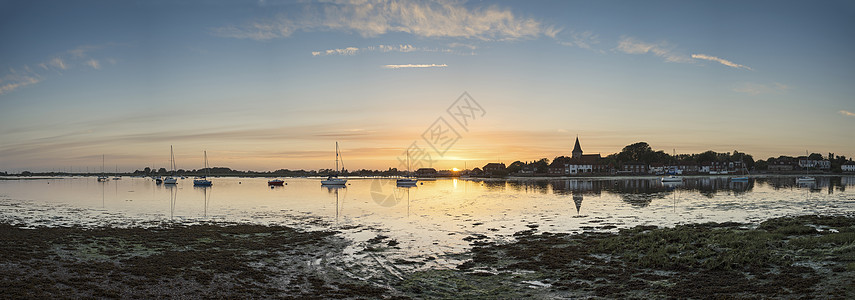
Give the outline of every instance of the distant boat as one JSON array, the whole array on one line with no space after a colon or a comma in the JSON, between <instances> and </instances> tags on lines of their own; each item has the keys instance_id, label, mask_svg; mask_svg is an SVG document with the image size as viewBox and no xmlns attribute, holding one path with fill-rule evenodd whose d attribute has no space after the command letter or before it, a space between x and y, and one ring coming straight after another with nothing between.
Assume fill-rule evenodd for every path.
<instances>
[{"instance_id":1,"label":"distant boat","mask_svg":"<svg viewBox=\"0 0 855 300\"><path fill-rule=\"evenodd\" d=\"M409 151L409 147L407 150L407 173L406 178L401 178L397 179L396 184L398 186L414 186L416 185L418 180L415 178L410 178L411 175L410 170Z\"/></svg>"},{"instance_id":2,"label":"distant boat","mask_svg":"<svg viewBox=\"0 0 855 300\"><path fill-rule=\"evenodd\" d=\"M671 176L661 178L661 182L682 182L682 178L680 177L675 176L671 175Z\"/></svg>"},{"instance_id":3,"label":"distant boat","mask_svg":"<svg viewBox=\"0 0 855 300\"><path fill-rule=\"evenodd\" d=\"M117 174L119 174L117 165L116 167L116 176L112 179L115 180L121 180L121 177Z\"/></svg>"},{"instance_id":4,"label":"distant boat","mask_svg":"<svg viewBox=\"0 0 855 300\"><path fill-rule=\"evenodd\" d=\"M815 178L814 177L806 176L801 176L797 178L797 182L803 183L810 182L815 182Z\"/></svg>"},{"instance_id":5,"label":"distant boat","mask_svg":"<svg viewBox=\"0 0 855 300\"><path fill-rule=\"evenodd\" d=\"M809 172L810 167L810 163L809 161L805 164L807 164L807 168L805 170L805 176L801 176L796 179L797 183L806 183L815 182L815 178L807 175ZM806 152L806 160L809 160L809 157L807 149Z\"/></svg>"},{"instance_id":6,"label":"distant boat","mask_svg":"<svg viewBox=\"0 0 855 300\"><path fill-rule=\"evenodd\" d=\"M338 173L340 173L339 166L338 162L339 162L340 153L339 150L338 144L336 141L336 169L334 174L330 174L326 180L322 180L321 183L323 185L346 185L347 179L341 179L337 177ZM342 167L343 165L343 159L342 161Z\"/></svg>"},{"instance_id":7,"label":"distant boat","mask_svg":"<svg viewBox=\"0 0 855 300\"><path fill-rule=\"evenodd\" d=\"M177 184L177 178L173 177L175 172L175 168L174 155L172 144L170 147L171 158L170 156L170 163L172 171L170 175L170 176L163 180L164 185L165 184Z\"/></svg>"},{"instance_id":8,"label":"distant boat","mask_svg":"<svg viewBox=\"0 0 855 300\"><path fill-rule=\"evenodd\" d=\"M209 174L209 169L206 151L204 151L204 160L205 176L197 177L194 181L194 186L212 186L212 182L211 181L206 179Z\"/></svg>"},{"instance_id":9,"label":"distant boat","mask_svg":"<svg viewBox=\"0 0 855 300\"><path fill-rule=\"evenodd\" d=\"M278 179L268 180L268 185L273 186L283 186L284 184L284 180Z\"/></svg>"},{"instance_id":10,"label":"distant boat","mask_svg":"<svg viewBox=\"0 0 855 300\"><path fill-rule=\"evenodd\" d=\"M102 155L102 164L101 175L97 177L97 181L101 182L105 182L109 180L109 179L104 173L104 155Z\"/></svg>"},{"instance_id":11,"label":"distant boat","mask_svg":"<svg viewBox=\"0 0 855 300\"><path fill-rule=\"evenodd\" d=\"M749 180L748 174L744 174L748 172L747 171L744 166L744 163L742 169L740 172L742 176L730 178L731 182L748 182Z\"/></svg>"},{"instance_id":12,"label":"distant boat","mask_svg":"<svg viewBox=\"0 0 855 300\"><path fill-rule=\"evenodd\" d=\"M157 177L154 178L154 179L156 183L156 184L160 184L163 183L163 179L159 176Z\"/></svg>"}]
</instances>

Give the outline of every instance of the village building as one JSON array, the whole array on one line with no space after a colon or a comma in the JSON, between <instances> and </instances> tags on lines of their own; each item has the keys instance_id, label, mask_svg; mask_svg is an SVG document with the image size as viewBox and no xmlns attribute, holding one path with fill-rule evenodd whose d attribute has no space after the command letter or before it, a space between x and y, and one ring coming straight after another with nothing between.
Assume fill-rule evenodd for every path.
<instances>
[{"instance_id":1,"label":"village building","mask_svg":"<svg viewBox=\"0 0 855 300\"><path fill-rule=\"evenodd\" d=\"M482 171L484 176L503 176L507 175L506 167L504 163L488 163L488 164L484 166Z\"/></svg>"},{"instance_id":2,"label":"village building","mask_svg":"<svg viewBox=\"0 0 855 300\"><path fill-rule=\"evenodd\" d=\"M803 169L824 170L828 170L832 167L830 161L826 160L813 160L806 157L799 157L798 166Z\"/></svg>"},{"instance_id":3,"label":"village building","mask_svg":"<svg viewBox=\"0 0 855 300\"><path fill-rule=\"evenodd\" d=\"M601 162L602 158L599 154L584 154L582 150L578 137L576 137L574 148L571 153L571 157L561 156L554 159L548 168L548 174L558 176L569 175L590 174L595 172L600 173L609 173L608 166Z\"/></svg>"},{"instance_id":4,"label":"village building","mask_svg":"<svg viewBox=\"0 0 855 300\"><path fill-rule=\"evenodd\" d=\"M855 172L855 162L851 161L848 161L842 165L841 166L841 170L844 172Z\"/></svg>"},{"instance_id":5,"label":"village building","mask_svg":"<svg viewBox=\"0 0 855 300\"><path fill-rule=\"evenodd\" d=\"M771 158L768 167L768 171L793 171L797 163L793 160L788 158L781 158L773 160Z\"/></svg>"},{"instance_id":6,"label":"village building","mask_svg":"<svg viewBox=\"0 0 855 300\"><path fill-rule=\"evenodd\" d=\"M629 162L621 165L621 169L616 173L621 174L648 174L648 167L646 164L638 162Z\"/></svg>"}]
</instances>

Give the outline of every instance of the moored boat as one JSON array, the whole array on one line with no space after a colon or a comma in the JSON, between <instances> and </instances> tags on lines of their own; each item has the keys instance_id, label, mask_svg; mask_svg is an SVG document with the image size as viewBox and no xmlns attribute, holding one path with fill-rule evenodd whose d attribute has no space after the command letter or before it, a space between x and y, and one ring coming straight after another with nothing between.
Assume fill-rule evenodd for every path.
<instances>
[{"instance_id":1,"label":"moored boat","mask_svg":"<svg viewBox=\"0 0 855 300\"><path fill-rule=\"evenodd\" d=\"M207 180L207 176L209 171L209 169L206 150L205 152L204 150L204 165L206 176L204 176L198 177L194 179L194 186L212 186L212 182L209 180Z\"/></svg>"},{"instance_id":2,"label":"moored boat","mask_svg":"<svg viewBox=\"0 0 855 300\"><path fill-rule=\"evenodd\" d=\"M415 186L417 183L418 179L414 178L411 178L410 168L409 153L409 147L407 150L407 173L406 178L400 178L396 180L396 185L399 186Z\"/></svg>"},{"instance_id":3,"label":"moored boat","mask_svg":"<svg viewBox=\"0 0 855 300\"><path fill-rule=\"evenodd\" d=\"M797 182L815 182L815 178L814 177L806 176L801 176L797 178Z\"/></svg>"},{"instance_id":4,"label":"moored boat","mask_svg":"<svg viewBox=\"0 0 855 300\"><path fill-rule=\"evenodd\" d=\"M344 179L338 178L337 174L340 173L339 166L339 160L340 154L338 144L336 141L336 166L335 173L329 175L326 180L322 180L321 183L323 185L346 185L347 179ZM342 169L343 167L343 159L342 161Z\"/></svg>"},{"instance_id":5,"label":"moored boat","mask_svg":"<svg viewBox=\"0 0 855 300\"><path fill-rule=\"evenodd\" d=\"M671 175L671 176L661 178L661 182L682 182L682 178L680 177Z\"/></svg>"},{"instance_id":6,"label":"moored boat","mask_svg":"<svg viewBox=\"0 0 855 300\"><path fill-rule=\"evenodd\" d=\"M170 152L171 154L170 159L170 163L172 171L172 174L168 177L163 180L164 185L165 184L177 184L177 178L173 177L175 172L175 168L174 155L173 148L174 147L170 146Z\"/></svg>"}]
</instances>

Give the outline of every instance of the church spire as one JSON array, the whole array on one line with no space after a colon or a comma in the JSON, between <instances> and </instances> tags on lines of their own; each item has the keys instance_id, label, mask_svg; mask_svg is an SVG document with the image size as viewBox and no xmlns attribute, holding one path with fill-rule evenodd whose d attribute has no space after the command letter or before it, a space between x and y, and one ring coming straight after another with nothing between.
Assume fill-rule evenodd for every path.
<instances>
[{"instance_id":1,"label":"church spire","mask_svg":"<svg viewBox=\"0 0 855 300\"><path fill-rule=\"evenodd\" d=\"M582 151L578 137L577 135L574 148L572 152L572 157L575 158L581 158L582 156L583 151Z\"/></svg>"}]
</instances>

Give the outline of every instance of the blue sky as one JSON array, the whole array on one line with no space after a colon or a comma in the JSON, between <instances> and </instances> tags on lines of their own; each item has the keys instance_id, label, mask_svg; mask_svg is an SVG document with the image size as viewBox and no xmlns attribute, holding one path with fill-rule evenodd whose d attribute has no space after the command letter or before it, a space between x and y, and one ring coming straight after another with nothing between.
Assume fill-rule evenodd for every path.
<instances>
[{"instance_id":1,"label":"blue sky","mask_svg":"<svg viewBox=\"0 0 855 300\"><path fill-rule=\"evenodd\" d=\"M100 155L107 156L107 165L127 170L167 166L169 145L175 145L178 168L199 168L203 149L213 165L256 170L332 168L334 141L340 141L348 169L396 167L402 152L427 130L465 90L487 113L461 132L461 138L443 155L434 154L436 168L478 166L490 161L531 160L568 154L578 134L586 153L610 154L633 142L646 141L656 149L681 153L743 151L760 158L816 152L855 156L855 61L850 55L855 52L855 4L843 1L540 1L531 3L514 1L305 1L143 1L0 1L0 171L100 168Z\"/></svg>"}]
</instances>

